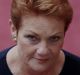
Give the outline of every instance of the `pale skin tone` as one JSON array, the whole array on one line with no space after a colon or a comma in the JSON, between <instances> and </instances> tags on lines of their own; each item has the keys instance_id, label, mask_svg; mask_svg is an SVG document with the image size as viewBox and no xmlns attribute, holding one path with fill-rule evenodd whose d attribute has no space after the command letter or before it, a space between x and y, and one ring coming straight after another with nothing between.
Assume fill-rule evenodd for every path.
<instances>
[{"instance_id":1,"label":"pale skin tone","mask_svg":"<svg viewBox=\"0 0 80 75\"><path fill-rule=\"evenodd\" d=\"M7 55L7 60L6 58L9 67L11 71L13 74L14 75L59 75L60 71L61 72L64 62L65 58L64 54L61 50L63 44L64 38L64 26L65 26L63 21L58 20L52 17L40 15L36 16L38 15L33 15L29 16L25 16L25 18L23 15L22 19L21 24L22 25L19 30L17 35L17 31L14 26L12 22L10 22L11 26L11 29L12 35L16 35L16 40L15 38L17 45L10 50Z\"/></svg>"}]
</instances>

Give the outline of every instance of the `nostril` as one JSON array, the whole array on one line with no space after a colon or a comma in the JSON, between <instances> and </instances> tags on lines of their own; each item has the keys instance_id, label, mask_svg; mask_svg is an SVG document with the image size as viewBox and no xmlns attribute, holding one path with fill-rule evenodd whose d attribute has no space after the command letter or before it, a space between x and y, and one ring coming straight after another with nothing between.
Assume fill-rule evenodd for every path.
<instances>
[{"instance_id":1,"label":"nostril","mask_svg":"<svg viewBox=\"0 0 80 75\"><path fill-rule=\"evenodd\" d=\"M36 55L40 56L41 57L46 57L50 55L50 51L47 45L47 42L45 41L43 41L39 43L36 50Z\"/></svg>"},{"instance_id":2,"label":"nostril","mask_svg":"<svg viewBox=\"0 0 80 75\"><path fill-rule=\"evenodd\" d=\"M50 55L49 49L45 48L39 48L38 50L37 48L36 54L37 56L44 57L49 57Z\"/></svg>"}]
</instances>

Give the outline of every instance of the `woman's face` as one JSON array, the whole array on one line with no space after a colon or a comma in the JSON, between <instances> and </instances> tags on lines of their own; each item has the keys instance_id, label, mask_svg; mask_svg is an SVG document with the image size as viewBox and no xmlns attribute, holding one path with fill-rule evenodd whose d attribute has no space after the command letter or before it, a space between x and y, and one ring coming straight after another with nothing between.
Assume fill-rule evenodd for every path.
<instances>
[{"instance_id":1,"label":"woman's face","mask_svg":"<svg viewBox=\"0 0 80 75\"><path fill-rule=\"evenodd\" d=\"M26 68L27 67L29 69L35 70L36 71L45 71L49 69L53 66L54 66L54 62L55 64L57 59L58 59L60 52L61 49L63 44L64 38L64 23L61 21L54 18L43 16L39 15L41 16L37 16L33 15L33 16L26 17L28 16L22 17L21 25L22 25L19 30L17 36L17 48L18 52L21 62L23 62Z\"/></svg>"}]
</instances>

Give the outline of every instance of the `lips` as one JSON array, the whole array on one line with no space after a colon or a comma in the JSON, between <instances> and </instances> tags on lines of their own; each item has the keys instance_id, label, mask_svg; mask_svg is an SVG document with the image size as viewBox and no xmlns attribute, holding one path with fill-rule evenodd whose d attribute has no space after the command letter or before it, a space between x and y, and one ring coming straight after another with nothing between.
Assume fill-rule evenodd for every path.
<instances>
[{"instance_id":1,"label":"lips","mask_svg":"<svg viewBox=\"0 0 80 75\"><path fill-rule=\"evenodd\" d=\"M34 59L38 60L40 62L46 62L50 59L48 58L39 58L35 57Z\"/></svg>"}]
</instances>

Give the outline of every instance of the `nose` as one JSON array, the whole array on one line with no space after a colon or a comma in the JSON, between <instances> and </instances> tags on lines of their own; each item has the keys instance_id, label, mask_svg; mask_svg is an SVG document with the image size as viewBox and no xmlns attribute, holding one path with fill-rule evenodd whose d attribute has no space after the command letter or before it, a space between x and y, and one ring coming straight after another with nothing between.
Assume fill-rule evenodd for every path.
<instances>
[{"instance_id":1,"label":"nose","mask_svg":"<svg viewBox=\"0 0 80 75\"><path fill-rule=\"evenodd\" d=\"M44 57L48 57L50 54L50 48L49 50L48 46L46 42L41 42L43 43L40 43L36 52L39 56Z\"/></svg>"}]
</instances>

